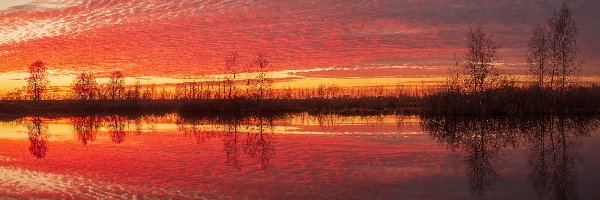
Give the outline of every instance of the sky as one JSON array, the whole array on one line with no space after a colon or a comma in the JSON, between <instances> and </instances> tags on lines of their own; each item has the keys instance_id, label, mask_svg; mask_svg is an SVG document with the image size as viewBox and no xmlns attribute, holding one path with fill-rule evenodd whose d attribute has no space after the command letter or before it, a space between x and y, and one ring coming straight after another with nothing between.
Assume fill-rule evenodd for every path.
<instances>
[{"instance_id":1,"label":"sky","mask_svg":"<svg viewBox=\"0 0 600 200\"><path fill-rule=\"evenodd\" d=\"M52 85L70 85L75 74L86 70L101 78L106 77L110 71L121 70L130 78L162 83L176 82L195 76L223 74L226 55L236 50L248 61L260 50L268 55L271 67L281 82L299 85L322 82L345 84L359 84L396 83L400 80L422 81L445 75L454 55L461 56L464 51L464 36L469 27L480 25L502 45L499 55L503 63L502 72L510 74L526 74L525 56L526 44L532 28L538 24L545 24L550 11L560 8L560 0L497 0L493 1L469 0L324 0L290 1L284 0L260 1L136 0L4 0L0 2L0 92L24 85L27 66L37 60L43 60L50 70ZM580 74L587 77L600 76L600 11L600 0L570 0L579 29L579 54L583 64Z\"/></svg>"}]
</instances>

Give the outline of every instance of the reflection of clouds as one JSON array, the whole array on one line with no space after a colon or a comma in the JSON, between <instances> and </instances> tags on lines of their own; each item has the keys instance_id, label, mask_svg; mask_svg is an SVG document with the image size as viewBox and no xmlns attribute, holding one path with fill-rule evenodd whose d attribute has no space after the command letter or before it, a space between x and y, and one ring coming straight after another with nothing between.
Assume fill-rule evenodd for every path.
<instances>
[{"instance_id":1,"label":"reflection of clouds","mask_svg":"<svg viewBox=\"0 0 600 200\"><path fill-rule=\"evenodd\" d=\"M64 8L77 5L83 2L79 0L5 0L0 3L0 10L7 12L16 11L24 9L57 9Z\"/></svg>"},{"instance_id":2,"label":"reflection of clouds","mask_svg":"<svg viewBox=\"0 0 600 200\"><path fill-rule=\"evenodd\" d=\"M0 194L10 194L11 198L24 199L30 198L41 199L107 199L131 199L137 197L156 199L172 198L183 199L190 199L203 198L214 199L214 197L198 191L194 191L164 188L163 186L147 186L120 184L92 179L74 174L46 173L47 172L36 171L15 167L10 167L0 166ZM152 193L147 193L147 191L156 191Z\"/></svg>"}]
</instances>

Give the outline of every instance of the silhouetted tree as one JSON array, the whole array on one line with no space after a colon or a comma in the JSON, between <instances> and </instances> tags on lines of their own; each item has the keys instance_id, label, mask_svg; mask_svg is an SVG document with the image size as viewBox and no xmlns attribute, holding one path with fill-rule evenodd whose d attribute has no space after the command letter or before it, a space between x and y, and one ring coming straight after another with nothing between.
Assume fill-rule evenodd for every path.
<instances>
[{"instance_id":1,"label":"silhouetted tree","mask_svg":"<svg viewBox=\"0 0 600 200\"><path fill-rule=\"evenodd\" d=\"M27 88L28 94L32 95L34 101L38 101L42 99L42 95L46 94L46 89L49 82L47 78L47 74L48 75L46 66L43 61L38 60L29 66L28 70L30 75L27 80L28 80L28 84Z\"/></svg>"},{"instance_id":2,"label":"silhouetted tree","mask_svg":"<svg viewBox=\"0 0 600 200\"><path fill-rule=\"evenodd\" d=\"M73 84L72 88L74 97L77 99L82 100L95 100L99 90L98 85L93 74L85 72L81 72L77 77Z\"/></svg>"},{"instance_id":3,"label":"silhouetted tree","mask_svg":"<svg viewBox=\"0 0 600 200\"><path fill-rule=\"evenodd\" d=\"M146 100L150 100L155 98L156 94L156 84L154 83L149 84L145 85L142 95L142 99Z\"/></svg>"},{"instance_id":4,"label":"silhouetted tree","mask_svg":"<svg viewBox=\"0 0 600 200\"><path fill-rule=\"evenodd\" d=\"M453 66L450 67L449 72L450 73L449 77L447 77L445 85L447 91L452 92L461 92L462 81L461 77L462 71L461 73L462 68L461 63L462 65L462 60L455 55L453 61Z\"/></svg>"},{"instance_id":5,"label":"silhouetted tree","mask_svg":"<svg viewBox=\"0 0 600 200\"><path fill-rule=\"evenodd\" d=\"M133 86L131 86L128 88L126 96L128 100L137 100L141 99L142 95L142 87L140 82L138 81L136 81Z\"/></svg>"},{"instance_id":6,"label":"silhouetted tree","mask_svg":"<svg viewBox=\"0 0 600 200\"><path fill-rule=\"evenodd\" d=\"M496 82L498 78L497 55L497 51L501 46L494 41L491 36L485 33L479 25L470 29L466 35L467 50L464 54L463 65L464 70L467 74L466 80L468 84L470 91L476 94L477 99L479 106L479 112L485 112L485 108L483 100L485 97L485 91L491 88Z\"/></svg>"},{"instance_id":7,"label":"silhouetted tree","mask_svg":"<svg viewBox=\"0 0 600 200\"><path fill-rule=\"evenodd\" d=\"M260 51L259 51L254 61L253 62L254 67L257 71L256 84L257 94L257 98L262 100L268 97L269 97L271 86L271 81L268 76L269 76L269 70L270 72L269 64L269 60L267 56L264 52Z\"/></svg>"},{"instance_id":8,"label":"silhouetted tree","mask_svg":"<svg viewBox=\"0 0 600 200\"><path fill-rule=\"evenodd\" d=\"M577 41L576 37L578 29L575 21L572 16L572 10L568 7L567 3L563 1L559 10L553 12L548 20L551 56L551 64L552 70L556 72L557 76L557 86L562 92L570 82L572 77L578 69L581 64L577 59Z\"/></svg>"},{"instance_id":9,"label":"silhouetted tree","mask_svg":"<svg viewBox=\"0 0 600 200\"><path fill-rule=\"evenodd\" d=\"M161 87L159 94L159 98L163 100L172 98L170 92L169 92L163 87Z\"/></svg>"},{"instance_id":10,"label":"silhouetted tree","mask_svg":"<svg viewBox=\"0 0 600 200\"><path fill-rule=\"evenodd\" d=\"M123 73L120 71L113 71L110 76L109 82L108 83L108 87L110 98L111 100L123 99L125 95L125 82Z\"/></svg>"},{"instance_id":11,"label":"silhouetted tree","mask_svg":"<svg viewBox=\"0 0 600 200\"><path fill-rule=\"evenodd\" d=\"M227 75L226 79L228 88L228 98L230 99L237 98L237 77L240 65L240 56L238 52L234 51L230 53L230 54L226 59L226 67Z\"/></svg>"},{"instance_id":12,"label":"silhouetted tree","mask_svg":"<svg viewBox=\"0 0 600 200\"><path fill-rule=\"evenodd\" d=\"M205 91L201 90L203 89L203 85L201 81L199 80L190 80L182 83L178 83L175 88L175 98L178 99L193 99L206 98L210 98L211 94L211 92L209 87L204 87Z\"/></svg>"},{"instance_id":13,"label":"silhouetted tree","mask_svg":"<svg viewBox=\"0 0 600 200\"><path fill-rule=\"evenodd\" d=\"M551 69L549 65L550 49L549 35L548 30L542 26L538 26L532 31L532 35L528 42L527 61L529 66L529 70L531 74L535 77L535 85L544 88L546 79L551 78L548 80L554 81L555 72ZM551 87L553 83L551 81L548 85Z\"/></svg>"},{"instance_id":14,"label":"silhouetted tree","mask_svg":"<svg viewBox=\"0 0 600 200\"><path fill-rule=\"evenodd\" d=\"M485 33L479 25L478 27L471 28L466 35L467 50L464 55L464 61L463 66L469 77L468 81L471 87L471 91L481 93L490 87L496 79L498 75L496 63L498 59L497 56L497 50L502 47L494 41L491 36Z\"/></svg>"}]
</instances>

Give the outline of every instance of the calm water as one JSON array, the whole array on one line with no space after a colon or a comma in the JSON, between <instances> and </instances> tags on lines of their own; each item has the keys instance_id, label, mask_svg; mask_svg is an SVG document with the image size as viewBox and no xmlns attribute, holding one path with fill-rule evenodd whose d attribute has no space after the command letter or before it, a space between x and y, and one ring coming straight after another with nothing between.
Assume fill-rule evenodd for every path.
<instances>
[{"instance_id":1,"label":"calm water","mask_svg":"<svg viewBox=\"0 0 600 200\"><path fill-rule=\"evenodd\" d=\"M106 116L60 117L39 116L17 117L3 116L0 125L0 198L48 198L129 199L133 198L156 199L172 198L177 199L539 199L600 199L600 138L598 129L600 118L552 116L508 118L466 118L399 116L353 117L328 115L314 116L303 114L271 117L191 116L180 117L172 114L163 116Z\"/></svg>"}]
</instances>

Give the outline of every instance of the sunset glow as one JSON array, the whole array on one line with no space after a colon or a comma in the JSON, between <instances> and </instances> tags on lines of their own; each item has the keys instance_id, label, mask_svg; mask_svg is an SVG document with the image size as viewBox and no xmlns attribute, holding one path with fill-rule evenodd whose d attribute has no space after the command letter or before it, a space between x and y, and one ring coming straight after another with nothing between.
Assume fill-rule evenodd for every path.
<instances>
[{"instance_id":1,"label":"sunset glow","mask_svg":"<svg viewBox=\"0 0 600 200\"><path fill-rule=\"evenodd\" d=\"M600 176L600 0L184 0L0 0L0 199L287 199L292 200L319 199L600 199L597 183Z\"/></svg>"},{"instance_id":2,"label":"sunset glow","mask_svg":"<svg viewBox=\"0 0 600 200\"><path fill-rule=\"evenodd\" d=\"M404 78L429 80L446 74L453 56L463 54L464 33L470 25L482 24L503 46L499 55L506 64L501 68L509 74L525 74L524 54L528 37L534 25L545 23L546 13L559 5L559 0L540 2L518 1L514 3L467 1L437 2L385 0L381 1L199 1L192 0L170 1L151 1L129 0L120 1L48 0L11 1L0 2L0 89L0 93L23 87L26 67L36 60L43 60L52 72L51 86L69 86L76 73L83 71L94 72L98 78L106 78L109 71L122 70L127 77L138 78L143 84L151 82L159 84L176 83L190 77L223 74L225 56L232 51L239 51L245 60L263 50L268 55L281 87L314 86L333 83L343 86L350 83L338 79L359 78L347 86L399 83L404 80L387 81L392 78ZM595 36L600 27L594 20L600 17L600 3L593 1L573 1L572 6L580 26L581 57L584 61L581 74L589 79L598 75L600 39Z\"/></svg>"}]
</instances>

